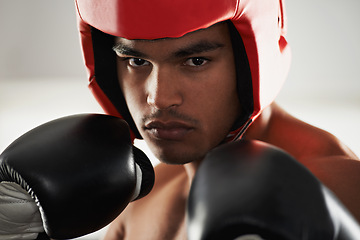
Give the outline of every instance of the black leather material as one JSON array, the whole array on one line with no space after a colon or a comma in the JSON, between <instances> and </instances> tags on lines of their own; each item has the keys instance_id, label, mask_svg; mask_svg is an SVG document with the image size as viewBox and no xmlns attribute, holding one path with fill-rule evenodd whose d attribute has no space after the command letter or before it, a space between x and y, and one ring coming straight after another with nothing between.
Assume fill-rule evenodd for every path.
<instances>
[{"instance_id":1,"label":"black leather material","mask_svg":"<svg viewBox=\"0 0 360 240\"><path fill-rule=\"evenodd\" d=\"M191 187L188 203L187 216L189 240L232 239L245 234L257 234L268 240L296 240L343 239L357 239L352 237L348 238L338 236L340 218L328 208L335 205L329 203L328 199L335 199L335 196L327 194L328 190L303 166L292 157L276 147L257 141L243 141L222 145L208 154L198 170ZM344 208L340 203L336 204L339 210ZM360 230L355 230L355 234ZM359 236L350 234L349 236Z\"/></svg>"},{"instance_id":2,"label":"black leather material","mask_svg":"<svg viewBox=\"0 0 360 240\"><path fill-rule=\"evenodd\" d=\"M97 114L82 114L58 119L40 126L28 132L12 143L0 156L0 181L4 180L17 182L30 192L39 204L46 232L51 238L60 239L74 238L100 229L117 217L130 201L136 184L135 164L133 157L133 147L130 139L129 128L125 121L115 117ZM145 187L147 193L151 189L153 182L147 181L150 186ZM155 177L151 176L146 179L152 179ZM143 156L142 162L146 161ZM152 164L148 161L148 166ZM151 174L151 170L146 172Z\"/></svg>"}]
</instances>

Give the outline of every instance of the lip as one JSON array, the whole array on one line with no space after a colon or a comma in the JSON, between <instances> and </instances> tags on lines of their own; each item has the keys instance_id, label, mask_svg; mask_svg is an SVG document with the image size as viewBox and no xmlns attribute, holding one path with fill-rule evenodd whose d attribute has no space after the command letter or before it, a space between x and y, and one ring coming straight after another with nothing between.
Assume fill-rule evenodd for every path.
<instances>
[{"instance_id":1,"label":"lip","mask_svg":"<svg viewBox=\"0 0 360 240\"><path fill-rule=\"evenodd\" d=\"M162 140L179 141L183 140L187 135L189 133L195 128L186 123L178 121L169 121L165 122L163 121L155 120L149 122L145 124L145 129L153 138Z\"/></svg>"}]
</instances>

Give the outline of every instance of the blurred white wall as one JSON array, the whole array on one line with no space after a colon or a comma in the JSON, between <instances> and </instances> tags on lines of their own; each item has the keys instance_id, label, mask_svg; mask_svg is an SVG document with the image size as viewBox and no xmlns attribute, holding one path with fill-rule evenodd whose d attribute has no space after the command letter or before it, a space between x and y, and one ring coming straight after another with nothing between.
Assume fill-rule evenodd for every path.
<instances>
[{"instance_id":1,"label":"blurred white wall","mask_svg":"<svg viewBox=\"0 0 360 240\"><path fill-rule=\"evenodd\" d=\"M0 79L15 79L44 78L66 78L73 77L82 78L85 74L81 60L81 53L77 36L77 31L75 11L75 5L73 1L58 1L36 0L29 1L21 0L0 0L0 28L1 32L0 47Z\"/></svg>"},{"instance_id":2,"label":"blurred white wall","mask_svg":"<svg viewBox=\"0 0 360 240\"><path fill-rule=\"evenodd\" d=\"M73 1L25 0L0 0L0 153L16 138L30 129L49 120L67 115L86 112L102 112L87 88L87 81L78 39ZM286 1L288 20L288 39L292 47L293 58L289 78L279 96L278 101L282 106L299 118L335 134L360 155L360 80L360 1L354 0L303 0L303 1ZM96 238L94 234L85 239Z\"/></svg>"},{"instance_id":3,"label":"blurred white wall","mask_svg":"<svg viewBox=\"0 0 360 240\"><path fill-rule=\"evenodd\" d=\"M360 133L360 29L360 1L352 0L337 1L333 0L305 0L301 1L286 1L288 20L288 39L292 47L292 64L288 80L278 98L278 102L289 111L301 119L335 134L356 152L360 156L360 141L357 137Z\"/></svg>"}]
</instances>

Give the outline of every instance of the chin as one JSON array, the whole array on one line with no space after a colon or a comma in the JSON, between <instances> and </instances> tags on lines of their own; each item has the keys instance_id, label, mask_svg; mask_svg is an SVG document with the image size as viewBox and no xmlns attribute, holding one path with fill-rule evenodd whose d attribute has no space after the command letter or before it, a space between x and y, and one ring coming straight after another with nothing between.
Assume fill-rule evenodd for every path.
<instances>
[{"instance_id":1,"label":"chin","mask_svg":"<svg viewBox=\"0 0 360 240\"><path fill-rule=\"evenodd\" d=\"M160 162L171 165L183 165L194 161L196 160L187 159L189 158L185 159L174 158L164 157L160 157L158 158Z\"/></svg>"},{"instance_id":2,"label":"chin","mask_svg":"<svg viewBox=\"0 0 360 240\"><path fill-rule=\"evenodd\" d=\"M157 157L160 162L173 165L183 165L191 162L200 161L203 159L206 153L200 152L194 152L187 150L179 149L165 148L153 147L149 146L154 155Z\"/></svg>"},{"instance_id":3,"label":"chin","mask_svg":"<svg viewBox=\"0 0 360 240\"><path fill-rule=\"evenodd\" d=\"M205 141L205 139L192 138L188 138L183 141L175 141L159 139L153 138L144 133L143 137L149 148L158 160L163 163L177 165L181 165L202 160L204 157L214 146L210 142Z\"/></svg>"}]
</instances>

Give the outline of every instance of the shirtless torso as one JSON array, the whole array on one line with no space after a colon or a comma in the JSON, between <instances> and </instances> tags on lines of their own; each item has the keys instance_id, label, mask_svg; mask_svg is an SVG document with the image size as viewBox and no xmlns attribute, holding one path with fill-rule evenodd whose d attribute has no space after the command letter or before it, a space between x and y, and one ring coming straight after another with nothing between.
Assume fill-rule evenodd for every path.
<instances>
[{"instance_id":1,"label":"shirtless torso","mask_svg":"<svg viewBox=\"0 0 360 240\"><path fill-rule=\"evenodd\" d=\"M246 138L264 141L277 146L288 152L307 167L338 196L358 219L360 219L360 212L356 206L360 199L360 195L352 190L360 179L360 165L357 157L334 136L322 130L309 125L291 116L275 104L272 104L258 119L247 132ZM186 239L185 216L186 201L191 180L185 166L159 164L155 169L156 178L154 187L151 193L146 197L130 204L125 210L110 226L105 239L110 240L137 240L150 239L157 240Z\"/></svg>"}]
</instances>

